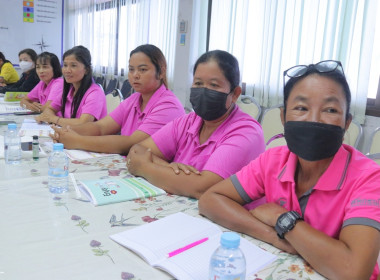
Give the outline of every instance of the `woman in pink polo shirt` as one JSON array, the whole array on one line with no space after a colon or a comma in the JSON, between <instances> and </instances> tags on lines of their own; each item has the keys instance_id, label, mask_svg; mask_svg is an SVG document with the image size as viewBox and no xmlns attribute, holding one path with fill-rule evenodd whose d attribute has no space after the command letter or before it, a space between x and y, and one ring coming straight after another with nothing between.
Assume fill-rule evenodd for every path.
<instances>
[{"instance_id":1,"label":"woman in pink polo shirt","mask_svg":"<svg viewBox=\"0 0 380 280\"><path fill-rule=\"evenodd\" d=\"M127 154L131 146L147 138L163 126L172 120L185 114L184 108L178 99L168 88L166 73L166 60L160 49L153 45L146 44L138 47L130 53L128 80L137 92L133 94L125 100L113 111L107 116L97 122L63 128L64 129L55 128L55 134L51 135L54 140L65 144L65 148L72 149L79 149L98 152ZM113 134L121 133L121 135L115 135Z\"/></svg>"},{"instance_id":2,"label":"woman in pink polo shirt","mask_svg":"<svg viewBox=\"0 0 380 280\"><path fill-rule=\"evenodd\" d=\"M62 95L56 95L48 107L43 112L40 116L36 117L36 121L50 123L62 126L69 125L76 125L101 119L107 113L105 95L102 89L93 81L91 63L91 55L88 49L82 46L76 46L64 53L63 58L63 66L62 71L64 78L63 91Z\"/></svg>"},{"instance_id":3,"label":"woman in pink polo shirt","mask_svg":"<svg viewBox=\"0 0 380 280\"><path fill-rule=\"evenodd\" d=\"M282 250L300 255L317 271L329 279L377 279L379 270L376 260L379 254L380 246L380 166L350 146L342 144L345 131L350 126L351 118L349 111L351 98L350 90L343 71L342 64L338 61L328 60L315 64L295 66L284 72L284 105L282 117L287 145L269 149L234 175L210 188L201 198L199 202L200 213L228 228L264 241ZM243 205L265 196L267 202L250 211L246 210Z\"/></svg>"},{"instance_id":4,"label":"woman in pink polo shirt","mask_svg":"<svg viewBox=\"0 0 380 280\"><path fill-rule=\"evenodd\" d=\"M194 111L169 123L149 138L134 146L129 153L127 159L127 164L129 172L135 175L144 177L153 184L171 193L198 198L209 187L217 182L221 181L237 171L265 150L262 128L258 122L248 115L242 112L235 103L241 93L239 82L240 78L238 62L235 57L224 51L217 50L205 53L197 61L194 67L194 74L190 97Z\"/></svg>"},{"instance_id":5,"label":"woman in pink polo shirt","mask_svg":"<svg viewBox=\"0 0 380 280\"><path fill-rule=\"evenodd\" d=\"M20 102L20 105L23 107L36 112L42 112L46 107L50 105L51 101L57 96L61 97L63 88L62 69L58 58L54 53L44 52L37 56L36 65L36 71L40 81Z\"/></svg>"}]
</instances>

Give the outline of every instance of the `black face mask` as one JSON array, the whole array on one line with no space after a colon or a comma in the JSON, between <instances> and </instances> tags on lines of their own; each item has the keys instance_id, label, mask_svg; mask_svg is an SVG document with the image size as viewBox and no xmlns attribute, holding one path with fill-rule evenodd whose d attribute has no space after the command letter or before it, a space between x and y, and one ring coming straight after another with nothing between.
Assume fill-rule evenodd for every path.
<instances>
[{"instance_id":1,"label":"black face mask","mask_svg":"<svg viewBox=\"0 0 380 280\"><path fill-rule=\"evenodd\" d=\"M228 110L226 107L226 102L228 94L206 88L191 88L190 97L190 101L195 112L199 116L203 119L207 121L215 120L219 118L225 114Z\"/></svg>"},{"instance_id":2,"label":"black face mask","mask_svg":"<svg viewBox=\"0 0 380 280\"><path fill-rule=\"evenodd\" d=\"M301 158L310 161L317 161L334 156L342 144L345 130L339 126L315 122L295 121L289 121L284 124L285 137L289 150Z\"/></svg>"}]
</instances>

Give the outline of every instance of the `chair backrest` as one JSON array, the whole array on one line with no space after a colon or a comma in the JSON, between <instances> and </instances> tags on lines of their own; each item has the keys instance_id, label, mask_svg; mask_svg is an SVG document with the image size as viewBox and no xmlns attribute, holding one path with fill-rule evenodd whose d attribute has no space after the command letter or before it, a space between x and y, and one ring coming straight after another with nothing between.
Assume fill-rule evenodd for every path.
<instances>
[{"instance_id":1,"label":"chair backrest","mask_svg":"<svg viewBox=\"0 0 380 280\"><path fill-rule=\"evenodd\" d=\"M107 94L106 95L107 113L109 114L120 104L122 100L119 95L117 89L115 89L115 90Z\"/></svg>"},{"instance_id":2,"label":"chair backrest","mask_svg":"<svg viewBox=\"0 0 380 280\"><path fill-rule=\"evenodd\" d=\"M380 127L377 127L372 133L370 139L369 148L367 149L366 154L367 156L375 161L379 164L380 164Z\"/></svg>"},{"instance_id":3,"label":"chair backrest","mask_svg":"<svg viewBox=\"0 0 380 280\"><path fill-rule=\"evenodd\" d=\"M105 86L105 80L104 76L99 76L95 78L95 83L99 84L103 89Z\"/></svg>"},{"instance_id":4,"label":"chair backrest","mask_svg":"<svg viewBox=\"0 0 380 280\"><path fill-rule=\"evenodd\" d=\"M267 142L270 142L266 144L266 150L273 147L282 146L286 146L287 144L286 139L285 141L285 137L273 137L273 140Z\"/></svg>"},{"instance_id":5,"label":"chair backrest","mask_svg":"<svg viewBox=\"0 0 380 280\"><path fill-rule=\"evenodd\" d=\"M261 108L257 101L252 97L250 96L241 95L237 101L237 103L241 110L246 113L253 117L254 119L259 120L259 118L261 114Z\"/></svg>"},{"instance_id":6,"label":"chair backrest","mask_svg":"<svg viewBox=\"0 0 380 280\"><path fill-rule=\"evenodd\" d=\"M122 85L121 89L120 90L123 97L123 99L125 99L129 97L134 91L134 90L128 80L125 80Z\"/></svg>"},{"instance_id":7,"label":"chair backrest","mask_svg":"<svg viewBox=\"0 0 380 280\"><path fill-rule=\"evenodd\" d=\"M344 143L354 147L355 148L357 148L361 138L363 134L363 130L361 125L355 121L353 119L349 127L344 136Z\"/></svg>"},{"instance_id":8,"label":"chair backrest","mask_svg":"<svg viewBox=\"0 0 380 280\"><path fill-rule=\"evenodd\" d=\"M106 94L111 93L114 89L118 88L118 80L115 78L114 78L110 80L106 88L105 93Z\"/></svg>"},{"instance_id":9,"label":"chair backrest","mask_svg":"<svg viewBox=\"0 0 380 280\"><path fill-rule=\"evenodd\" d=\"M261 120L261 124L263 129L265 143L267 143L269 139L278 134L280 134L284 132L284 128L281 121L281 110L280 108L284 105L280 104L266 109L263 113ZM276 141L277 144L281 141Z\"/></svg>"},{"instance_id":10,"label":"chair backrest","mask_svg":"<svg viewBox=\"0 0 380 280\"><path fill-rule=\"evenodd\" d=\"M104 92L103 86L101 84L97 83L97 84L103 91Z\"/></svg>"}]
</instances>

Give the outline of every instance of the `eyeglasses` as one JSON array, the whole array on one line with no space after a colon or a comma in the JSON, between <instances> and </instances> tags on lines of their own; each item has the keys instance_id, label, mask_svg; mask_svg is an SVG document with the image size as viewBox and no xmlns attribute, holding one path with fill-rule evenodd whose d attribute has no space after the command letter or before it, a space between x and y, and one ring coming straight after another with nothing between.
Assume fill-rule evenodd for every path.
<instances>
[{"instance_id":1,"label":"eyeglasses","mask_svg":"<svg viewBox=\"0 0 380 280\"><path fill-rule=\"evenodd\" d=\"M301 77L306 74L309 70L310 69L315 69L317 72L322 73L327 73L337 71L343 75L344 77L345 75L343 69L343 67L340 61L330 60L326 60L320 62L316 64L304 65L299 65L292 67L285 71L284 72L284 89L286 84L290 78L296 78Z\"/></svg>"}]
</instances>

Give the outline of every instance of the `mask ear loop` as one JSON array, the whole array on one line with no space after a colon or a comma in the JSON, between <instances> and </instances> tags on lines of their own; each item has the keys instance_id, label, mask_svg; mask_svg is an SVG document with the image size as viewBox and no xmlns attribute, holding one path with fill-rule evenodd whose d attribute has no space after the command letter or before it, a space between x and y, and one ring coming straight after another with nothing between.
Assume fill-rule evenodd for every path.
<instances>
[{"instance_id":1,"label":"mask ear loop","mask_svg":"<svg viewBox=\"0 0 380 280\"><path fill-rule=\"evenodd\" d=\"M232 111L235 106L235 102L232 102L231 100L231 105L230 106L227 110L227 112L231 109ZM231 91L231 92L227 94L227 95L226 102L229 95L234 93L234 90Z\"/></svg>"}]
</instances>

